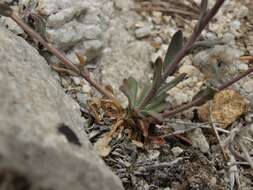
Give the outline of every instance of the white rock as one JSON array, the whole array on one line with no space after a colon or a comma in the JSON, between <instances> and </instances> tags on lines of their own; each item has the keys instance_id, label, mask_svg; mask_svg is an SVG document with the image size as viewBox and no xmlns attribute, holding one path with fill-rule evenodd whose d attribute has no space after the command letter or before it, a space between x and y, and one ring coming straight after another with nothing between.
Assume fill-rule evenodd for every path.
<instances>
[{"instance_id":1,"label":"white rock","mask_svg":"<svg viewBox=\"0 0 253 190\"><path fill-rule=\"evenodd\" d=\"M253 92L253 79L251 79L247 81L243 84L243 88L246 92L250 93Z\"/></svg>"},{"instance_id":2,"label":"white rock","mask_svg":"<svg viewBox=\"0 0 253 190\"><path fill-rule=\"evenodd\" d=\"M235 65L237 70L240 71L244 71L248 70L249 67L248 64L244 63L239 63Z\"/></svg>"},{"instance_id":3,"label":"white rock","mask_svg":"<svg viewBox=\"0 0 253 190\"><path fill-rule=\"evenodd\" d=\"M86 94L90 94L92 89L86 82L85 84L83 84L81 89L82 93Z\"/></svg>"},{"instance_id":4,"label":"white rock","mask_svg":"<svg viewBox=\"0 0 253 190\"><path fill-rule=\"evenodd\" d=\"M75 85L78 86L80 85L81 81L82 80L78 77L72 77L72 79Z\"/></svg>"},{"instance_id":5,"label":"white rock","mask_svg":"<svg viewBox=\"0 0 253 190\"><path fill-rule=\"evenodd\" d=\"M231 27L236 30L240 29L241 23L239 20L235 20L231 22Z\"/></svg>"},{"instance_id":6,"label":"white rock","mask_svg":"<svg viewBox=\"0 0 253 190\"><path fill-rule=\"evenodd\" d=\"M248 7L246 7L243 5L241 5L238 10L237 17L238 19L242 19L246 17L247 15L248 17L249 11Z\"/></svg>"},{"instance_id":7,"label":"white rock","mask_svg":"<svg viewBox=\"0 0 253 190\"><path fill-rule=\"evenodd\" d=\"M194 147L199 148L203 153L207 153L209 150L209 145L201 129L199 128L195 129L194 131L190 132L189 132L187 136L191 139L192 142Z\"/></svg>"},{"instance_id":8,"label":"white rock","mask_svg":"<svg viewBox=\"0 0 253 190\"><path fill-rule=\"evenodd\" d=\"M81 105L86 105L87 102L89 98L87 95L80 93L78 93L76 97L78 101Z\"/></svg>"},{"instance_id":9,"label":"white rock","mask_svg":"<svg viewBox=\"0 0 253 190\"><path fill-rule=\"evenodd\" d=\"M143 27L136 30L135 29L135 34L136 38L141 38L146 37L150 35L152 30L152 26L151 25L147 25Z\"/></svg>"},{"instance_id":10,"label":"white rock","mask_svg":"<svg viewBox=\"0 0 253 190\"><path fill-rule=\"evenodd\" d=\"M179 69L179 71L177 72L181 73L185 73L191 76L199 76L200 75L200 71L195 67L191 65L182 65Z\"/></svg>"},{"instance_id":11,"label":"white rock","mask_svg":"<svg viewBox=\"0 0 253 190\"><path fill-rule=\"evenodd\" d=\"M173 155L177 157L178 156L185 151L181 148L177 146L178 147L173 147L171 150L173 154Z\"/></svg>"}]
</instances>

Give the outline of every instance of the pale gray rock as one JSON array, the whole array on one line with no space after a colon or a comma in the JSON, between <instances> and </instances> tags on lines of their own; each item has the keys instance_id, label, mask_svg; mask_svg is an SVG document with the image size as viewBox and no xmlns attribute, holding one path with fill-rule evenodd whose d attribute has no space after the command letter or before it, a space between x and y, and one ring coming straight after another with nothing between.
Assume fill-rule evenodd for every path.
<instances>
[{"instance_id":1,"label":"pale gray rock","mask_svg":"<svg viewBox=\"0 0 253 190\"><path fill-rule=\"evenodd\" d=\"M171 150L173 154L173 155L177 157L178 156L185 151L181 148L177 146L178 147L173 147Z\"/></svg>"},{"instance_id":2,"label":"pale gray rock","mask_svg":"<svg viewBox=\"0 0 253 190\"><path fill-rule=\"evenodd\" d=\"M100 54L103 46L103 31L108 27L106 22L109 18L108 14L110 15L111 10L109 8L112 3L104 1L94 0L77 0L73 1L67 0L32 0L33 7L29 0L20 0L20 8L24 7L28 8L24 10L20 9L21 15L26 13L29 7L30 11L38 15L42 15L46 21L46 35L49 41L58 48L63 51L67 52L67 54L73 54L74 52L78 52L85 55L88 61L93 59ZM50 60L54 63L54 59Z\"/></svg>"},{"instance_id":3,"label":"pale gray rock","mask_svg":"<svg viewBox=\"0 0 253 190\"><path fill-rule=\"evenodd\" d=\"M114 176L92 149L91 145L84 131L85 122L81 117L78 104L75 101L65 94L53 72L38 52L25 42L23 39L12 34L1 26L0 29L0 57L1 61L0 70L0 174L1 178L0 183L1 187L6 186L10 189L16 189L21 186L24 189L38 189L71 190L123 189L122 185L118 178Z\"/></svg>"},{"instance_id":4,"label":"pale gray rock","mask_svg":"<svg viewBox=\"0 0 253 190\"><path fill-rule=\"evenodd\" d=\"M142 18L135 12L131 11L120 11L122 12L115 11L113 14L113 18L109 23L109 27L103 35L104 37L104 47L106 47L103 51L101 57L98 61L98 65L100 66L100 72L99 77L103 84L110 84L114 89L118 98L124 102L126 100L123 96L119 91L119 87L122 83L123 79L132 76L142 85L149 80L150 80L149 76L152 72L151 65L151 57L155 50L148 42L142 41L136 41L134 34L126 29L126 23L135 22Z\"/></svg>"},{"instance_id":5,"label":"pale gray rock","mask_svg":"<svg viewBox=\"0 0 253 190\"><path fill-rule=\"evenodd\" d=\"M208 152L210 148L208 143L201 129L199 128L196 129L188 133L187 135L190 139L191 140L194 147L199 148L201 152L206 153Z\"/></svg>"},{"instance_id":6,"label":"pale gray rock","mask_svg":"<svg viewBox=\"0 0 253 190\"><path fill-rule=\"evenodd\" d=\"M245 67L239 67L243 69L244 70L239 70L238 65L243 64L243 62L239 60L239 57L244 54L241 50L236 47L225 45L218 45L214 47L214 48L199 52L198 54L194 56L193 63L193 65L199 69L211 83L215 85L219 85L229 80L236 75L241 71L245 71Z\"/></svg>"},{"instance_id":7,"label":"pale gray rock","mask_svg":"<svg viewBox=\"0 0 253 190\"><path fill-rule=\"evenodd\" d=\"M152 31L152 26L148 25L146 25L142 27L135 30L136 39L137 38L141 38L146 37L150 35Z\"/></svg>"}]
</instances>

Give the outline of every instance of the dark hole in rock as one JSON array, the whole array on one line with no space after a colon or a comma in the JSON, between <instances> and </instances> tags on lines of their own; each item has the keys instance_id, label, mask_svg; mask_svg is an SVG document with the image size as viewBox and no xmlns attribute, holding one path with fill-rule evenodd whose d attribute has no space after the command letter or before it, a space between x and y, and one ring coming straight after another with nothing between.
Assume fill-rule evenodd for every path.
<instances>
[{"instance_id":1,"label":"dark hole in rock","mask_svg":"<svg viewBox=\"0 0 253 190\"><path fill-rule=\"evenodd\" d=\"M73 130L71 128L64 124L60 124L58 128L59 133L63 134L67 139L68 141L69 142L73 144L78 146L82 146L82 145L79 140L77 136Z\"/></svg>"}]
</instances>

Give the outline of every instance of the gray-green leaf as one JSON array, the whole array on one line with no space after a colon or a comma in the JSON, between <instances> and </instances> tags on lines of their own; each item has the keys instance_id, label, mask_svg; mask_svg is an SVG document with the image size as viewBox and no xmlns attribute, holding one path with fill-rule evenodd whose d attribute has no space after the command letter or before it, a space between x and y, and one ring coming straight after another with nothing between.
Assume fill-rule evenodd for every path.
<instances>
[{"instance_id":1,"label":"gray-green leaf","mask_svg":"<svg viewBox=\"0 0 253 190\"><path fill-rule=\"evenodd\" d=\"M180 51L183 45L183 35L181 30L178 31L174 34L172 38L166 54L164 61L164 69L162 70L165 70L172 61L177 53Z\"/></svg>"}]
</instances>

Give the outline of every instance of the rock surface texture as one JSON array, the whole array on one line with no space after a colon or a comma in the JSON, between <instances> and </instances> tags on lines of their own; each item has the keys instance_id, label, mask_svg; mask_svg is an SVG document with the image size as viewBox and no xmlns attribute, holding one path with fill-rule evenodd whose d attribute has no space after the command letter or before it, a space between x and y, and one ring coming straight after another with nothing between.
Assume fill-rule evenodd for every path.
<instances>
[{"instance_id":1,"label":"rock surface texture","mask_svg":"<svg viewBox=\"0 0 253 190\"><path fill-rule=\"evenodd\" d=\"M21 38L16 36L0 26L0 58L1 62L0 71L0 176L0 187L7 187L7 189L34 189L71 190L123 189L120 181L105 165L101 159L94 153L83 129L85 122L81 117L79 110L79 106L68 96L64 92L59 84L57 77L37 51L29 45Z\"/></svg>"}]
</instances>

